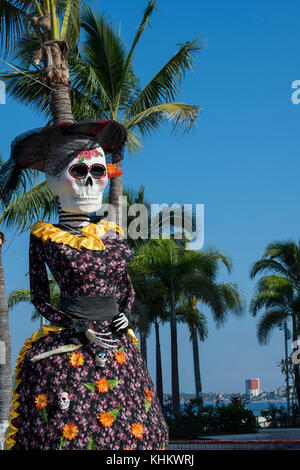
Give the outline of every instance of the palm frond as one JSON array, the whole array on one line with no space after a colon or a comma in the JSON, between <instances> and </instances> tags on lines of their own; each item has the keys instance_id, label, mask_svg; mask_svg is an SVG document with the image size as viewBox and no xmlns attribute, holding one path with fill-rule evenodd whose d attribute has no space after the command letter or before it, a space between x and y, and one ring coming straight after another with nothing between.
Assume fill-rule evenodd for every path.
<instances>
[{"instance_id":1,"label":"palm frond","mask_svg":"<svg viewBox=\"0 0 300 470\"><path fill-rule=\"evenodd\" d=\"M0 218L0 223L7 227L15 230L19 230L22 232L26 230L35 222L40 219L44 220L46 217L50 218L52 214L57 214L57 206L52 194L48 188L46 181L43 181L18 197L5 209Z\"/></svg>"},{"instance_id":2,"label":"palm frond","mask_svg":"<svg viewBox=\"0 0 300 470\"><path fill-rule=\"evenodd\" d=\"M15 39L19 36L26 30L28 30L29 26L28 24L30 17L27 13L24 5L20 2L8 0L1 0L0 5L0 30L2 33L0 36L0 49L1 55L3 52L5 58L10 54L14 47L14 43Z\"/></svg>"},{"instance_id":3,"label":"palm frond","mask_svg":"<svg viewBox=\"0 0 300 470\"><path fill-rule=\"evenodd\" d=\"M289 272L291 278L298 283L300 282L300 242L298 243L294 240L290 239L285 241L276 241L269 244L266 248L264 255L264 257L274 260L275 259L282 264L285 269Z\"/></svg>"},{"instance_id":4,"label":"palm frond","mask_svg":"<svg viewBox=\"0 0 300 470\"><path fill-rule=\"evenodd\" d=\"M193 55L202 50L205 46L197 39L191 42L189 41L182 45L178 52L172 57L152 79L140 93L125 114L126 118L131 118L147 109L162 103L167 102L174 101L177 94L180 91L183 79L187 71L191 71L193 68Z\"/></svg>"},{"instance_id":5,"label":"palm frond","mask_svg":"<svg viewBox=\"0 0 300 470\"><path fill-rule=\"evenodd\" d=\"M279 262L275 260L271 259L261 259L254 263L251 269L250 274L250 278L254 278L258 273L269 272L274 272L284 276L289 277L289 273L287 269Z\"/></svg>"},{"instance_id":6,"label":"palm frond","mask_svg":"<svg viewBox=\"0 0 300 470\"><path fill-rule=\"evenodd\" d=\"M256 316L259 310L263 308L268 309L279 305L281 309L290 313L294 299L294 289L292 284L286 277L275 275L270 275L268 276L264 276L256 283L255 293L252 298L249 305L249 309L253 316Z\"/></svg>"},{"instance_id":7,"label":"palm frond","mask_svg":"<svg viewBox=\"0 0 300 470\"><path fill-rule=\"evenodd\" d=\"M142 136L149 135L151 131L166 121L172 124L174 130L181 130L184 132L188 132L196 123L196 119L199 113L200 107L196 105L191 105L183 103L177 103L165 103L151 107L142 111L131 118L121 121L127 129L131 129L137 126Z\"/></svg>"},{"instance_id":8,"label":"palm frond","mask_svg":"<svg viewBox=\"0 0 300 470\"><path fill-rule=\"evenodd\" d=\"M124 64L123 71L120 82L120 88L121 90L126 82L126 75L131 66L132 62L133 53L138 42L144 31L149 23L151 17L156 7L157 0L150 0L150 1L145 9L141 22L139 26L131 47ZM119 98L119 103L121 100Z\"/></svg>"},{"instance_id":9,"label":"palm frond","mask_svg":"<svg viewBox=\"0 0 300 470\"><path fill-rule=\"evenodd\" d=\"M282 323L288 316L286 313L279 308L275 308L267 311L263 314L259 320L257 327L257 336L259 344L266 344L269 342L271 334L273 330L281 325Z\"/></svg>"},{"instance_id":10,"label":"palm frond","mask_svg":"<svg viewBox=\"0 0 300 470\"><path fill-rule=\"evenodd\" d=\"M128 129L127 132L127 140L126 144L128 149L129 154L133 155L142 150L142 145L140 137L131 129Z\"/></svg>"},{"instance_id":11,"label":"palm frond","mask_svg":"<svg viewBox=\"0 0 300 470\"><path fill-rule=\"evenodd\" d=\"M175 309L176 317L180 323L185 323L187 324L191 334L189 339L192 340L192 334L195 329L198 334L200 341L205 341L208 337L208 326L206 317L203 313L199 312L197 308L194 308L189 298L190 297L180 296L179 302Z\"/></svg>"},{"instance_id":12,"label":"palm frond","mask_svg":"<svg viewBox=\"0 0 300 470\"><path fill-rule=\"evenodd\" d=\"M82 18L82 26L85 33L82 49L82 56L86 64L92 67L96 74L99 84L109 97L110 109L111 114L114 115L118 109L120 86L120 80L122 76L125 60L125 51L122 44L119 39L118 34L110 23L102 16L93 13L88 6L84 11Z\"/></svg>"},{"instance_id":13,"label":"palm frond","mask_svg":"<svg viewBox=\"0 0 300 470\"><path fill-rule=\"evenodd\" d=\"M15 46L12 52L13 54L13 61L14 65L18 64L18 67L22 67L25 71L28 70L30 65L34 65L37 70L37 66L33 62L34 51L40 48L41 44L43 43L43 39L41 34L38 29L33 31L31 30L25 32L20 36L16 40Z\"/></svg>"},{"instance_id":14,"label":"palm frond","mask_svg":"<svg viewBox=\"0 0 300 470\"><path fill-rule=\"evenodd\" d=\"M20 288L14 290L9 294L7 300L9 310L13 308L17 305L22 302L30 303L30 289L26 288Z\"/></svg>"},{"instance_id":15,"label":"palm frond","mask_svg":"<svg viewBox=\"0 0 300 470\"><path fill-rule=\"evenodd\" d=\"M239 289L238 285L234 283L223 283L218 285L221 290L227 306L227 308L238 316L246 312L245 311L244 301Z\"/></svg>"},{"instance_id":16,"label":"palm frond","mask_svg":"<svg viewBox=\"0 0 300 470\"><path fill-rule=\"evenodd\" d=\"M21 72L4 72L0 73L0 79L6 81L6 89L7 93L14 97L18 102L27 106L30 106L44 117L49 119L51 116L49 104L47 96L41 84L34 80L35 79L39 81L39 70L24 70L26 76ZM20 68L23 72L24 69Z\"/></svg>"}]
</instances>

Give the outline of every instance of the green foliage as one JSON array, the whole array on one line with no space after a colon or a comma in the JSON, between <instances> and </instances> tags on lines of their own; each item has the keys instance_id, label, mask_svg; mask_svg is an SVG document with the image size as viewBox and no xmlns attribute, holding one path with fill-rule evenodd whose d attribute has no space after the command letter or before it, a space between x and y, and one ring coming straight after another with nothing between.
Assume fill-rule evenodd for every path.
<instances>
[{"instance_id":1,"label":"green foliage","mask_svg":"<svg viewBox=\"0 0 300 470\"><path fill-rule=\"evenodd\" d=\"M169 427L170 439L197 439L201 436L209 434L244 433L252 433L257 431L257 426L256 419L252 411L247 409L247 401L240 397L233 396L228 404L217 402L215 406L203 405L201 399L194 399L184 404L184 409L178 423L175 423L172 405L165 405L163 408L166 421Z\"/></svg>"},{"instance_id":2,"label":"green foliage","mask_svg":"<svg viewBox=\"0 0 300 470\"><path fill-rule=\"evenodd\" d=\"M51 217L51 215L57 215L57 207L56 200L53 196L48 187L46 181L43 181L25 192L18 195L14 198L13 202L9 204L0 217L0 223L8 228L18 230L21 232L25 231L38 220L44 220Z\"/></svg>"},{"instance_id":3,"label":"green foliage","mask_svg":"<svg viewBox=\"0 0 300 470\"><path fill-rule=\"evenodd\" d=\"M292 405L290 409L290 418L288 415L286 408L282 406L278 407L271 403L267 409L261 411L261 415L265 418L270 428L274 428L295 426L299 426L299 407L295 404Z\"/></svg>"},{"instance_id":4,"label":"green foliage","mask_svg":"<svg viewBox=\"0 0 300 470\"><path fill-rule=\"evenodd\" d=\"M99 15L81 1L75 0L72 4L72 10L66 40L70 49L68 62L70 71L72 112L76 122L87 117L97 119L108 118L119 120L129 130L127 145L130 153L141 149L141 137L147 135L164 123L171 123L173 129L188 131L195 123L201 106L175 102L175 97L180 91L185 74L193 69L195 56L204 48L203 43L198 39L181 44L178 50L143 88L134 72L133 65L134 51L156 8L156 0L151 0L147 5L128 53L127 53L120 34L104 15ZM14 44L12 60L17 60L20 68L27 76L17 71L8 71L0 73L0 79L6 81L7 93L12 95L21 103L32 106L51 121L51 115L47 96L43 87L31 78L39 79L40 70L33 61L33 52L42 42L37 28L31 29L15 17L10 20L8 12L2 7L4 17L11 23L9 31L18 28L18 38ZM32 4L20 1L23 16L33 11ZM61 19L68 0L56 3L56 9ZM78 48L78 26L81 17L82 40ZM11 4L12 15L14 11L13 0L4 3ZM82 7L80 14L80 2ZM6 34L2 34L3 40Z\"/></svg>"},{"instance_id":5,"label":"green foliage","mask_svg":"<svg viewBox=\"0 0 300 470\"><path fill-rule=\"evenodd\" d=\"M259 274L264 274L259 280L256 285L256 291L250 303L250 311L254 317L260 310L262 313L257 325L257 337L260 344L267 344L274 329L280 327L283 321L293 317L297 319L300 313L300 241L298 244L293 240L289 240L285 242L278 241L271 243L267 246L263 255L259 260L254 263L251 269L250 277L253 278ZM293 337L297 335L297 331L293 331Z\"/></svg>"}]
</instances>

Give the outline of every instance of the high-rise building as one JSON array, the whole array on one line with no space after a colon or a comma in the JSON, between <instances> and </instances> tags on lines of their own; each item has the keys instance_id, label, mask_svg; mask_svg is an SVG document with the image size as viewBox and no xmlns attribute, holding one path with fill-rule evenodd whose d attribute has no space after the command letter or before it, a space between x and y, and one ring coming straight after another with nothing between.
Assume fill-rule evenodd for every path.
<instances>
[{"instance_id":1,"label":"high-rise building","mask_svg":"<svg viewBox=\"0 0 300 470\"><path fill-rule=\"evenodd\" d=\"M246 395L250 396L258 396L261 391L260 388L260 380L259 378L255 378L253 379L248 379L245 381L246 387Z\"/></svg>"}]
</instances>

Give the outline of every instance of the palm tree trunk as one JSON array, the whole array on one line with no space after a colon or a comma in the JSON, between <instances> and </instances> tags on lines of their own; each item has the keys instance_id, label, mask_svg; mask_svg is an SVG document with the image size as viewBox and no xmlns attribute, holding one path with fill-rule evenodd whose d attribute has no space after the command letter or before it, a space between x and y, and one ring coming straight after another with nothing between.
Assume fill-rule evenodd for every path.
<instances>
[{"instance_id":1,"label":"palm tree trunk","mask_svg":"<svg viewBox=\"0 0 300 470\"><path fill-rule=\"evenodd\" d=\"M4 235L0 232L1 235L0 240L0 441L2 446L5 431L8 425L8 420L11 397L12 382L11 369L11 343L9 325L8 308L5 287L4 275L2 261L2 247L5 240Z\"/></svg>"},{"instance_id":2,"label":"palm tree trunk","mask_svg":"<svg viewBox=\"0 0 300 470\"><path fill-rule=\"evenodd\" d=\"M112 221L122 227L122 214L123 206L122 202L123 190L122 175L116 177L110 178L109 196L109 200L110 208L108 215L107 220ZM122 170L122 161L118 161L116 164L118 169Z\"/></svg>"},{"instance_id":3,"label":"palm tree trunk","mask_svg":"<svg viewBox=\"0 0 300 470\"><path fill-rule=\"evenodd\" d=\"M192 330L192 338L193 352L194 368L195 384L196 394L196 398L202 400L202 387L201 383L200 366L199 353L198 340L196 328L193 325Z\"/></svg>"},{"instance_id":4,"label":"palm tree trunk","mask_svg":"<svg viewBox=\"0 0 300 470\"><path fill-rule=\"evenodd\" d=\"M50 106L53 123L54 124L61 122L66 122L73 123L74 121L72 113L70 97L70 87L62 85L64 86L59 86L53 91L50 92L50 96L49 98L50 102Z\"/></svg>"},{"instance_id":5,"label":"palm tree trunk","mask_svg":"<svg viewBox=\"0 0 300 470\"><path fill-rule=\"evenodd\" d=\"M162 370L161 351L160 342L159 329L159 325L157 319L156 319L154 323L155 327L156 345L156 383L157 393L162 406L163 404L163 383Z\"/></svg>"},{"instance_id":6,"label":"palm tree trunk","mask_svg":"<svg viewBox=\"0 0 300 470\"><path fill-rule=\"evenodd\" d=\"M175 310L174 292L172 288L170 295L170 300L171 312L170 319L171 341L171 350L172 372L172 397L174 412L175 424L179 420L180 416L180 403L179 380L178 355L177 338L177 326Z\"/></svg>"},{"instance_id":7,"label":"palm tree trunk","mask_svg":"<svg viewBox=\"0 0 300 470\"><path fill-rule=\"evenodd\" d=\"M294 368L294 376L295 380L294 380L297 398L298 403L298 407L300 410L300 380L299 365L295 363ZM292 326L293 344L296 345L293 350L297 350L298 332L296 314L292 315Z\"/></svg>"},{"instance_id":8,"label":"palm tree trunk","mask_svg":"<svg viewBox=\"0 0 300 470\"><path fill-rule=\"evenodd\" d=\"M146 336L144 334L140 333L140 348L141 354L145 361L145 362L147 366L147 347Z\"/></svg>"}]
</instances>

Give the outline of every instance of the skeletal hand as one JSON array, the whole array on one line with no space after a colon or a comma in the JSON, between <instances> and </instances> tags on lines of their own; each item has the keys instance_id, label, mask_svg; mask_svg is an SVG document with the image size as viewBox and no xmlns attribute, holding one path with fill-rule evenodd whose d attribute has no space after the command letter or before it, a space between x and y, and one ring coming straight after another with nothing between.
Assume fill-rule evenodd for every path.
<instances>
[{"instance_id":1,"label":"skeletal hand","mask_svg":"<svg viewBox=\"0 0 300 470\"><path fill-rule=\"evenodd\" d=\"M87 329L85 333L88 340L100 346L105 349L110 349L117 348L117 340L114 340L108 339L105 337L112 334L110 333L99 333L94 331L90 329Z\"/></svg>"},{"instance_id":2,"label":"skeletal hand","mask_svg":"<svg viewBox=\"0 0 300 470\"><path fill-rule=\"evenodd\" d=\"M125 314L124 313L120 313L113 321L113 323L116 328L116 330L117 332L128 327L129 323L129 322Z\"/></svg>"}]
</instances>

